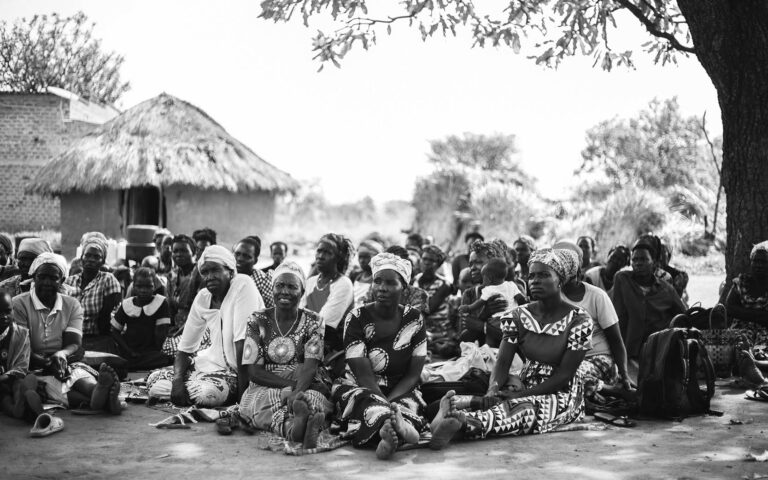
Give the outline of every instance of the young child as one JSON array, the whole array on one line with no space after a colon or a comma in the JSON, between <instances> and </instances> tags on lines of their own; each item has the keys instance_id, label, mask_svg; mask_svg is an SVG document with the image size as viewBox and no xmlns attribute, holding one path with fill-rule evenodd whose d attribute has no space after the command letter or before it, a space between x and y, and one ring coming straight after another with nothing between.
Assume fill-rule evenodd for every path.
<instances>
[{"instance_id":1,"label":"young child","mask_svg":"<svg viewBox=\"0 0 768 480\"><path fill-rule=\"evenodd\" d=\"M132 290L135 296L127 298L121 302L111 321L113 337L117 343L123 357L128 360L128 370L147 370L168 365L171 360L163 353L161 349L167 335L170 324L170 312L167 300L164 296L153 293L155 289L154 271L146 267L141 267L135 271Z\"/></svg>"},{"instance_id":2,"label":"young child","mask_svg":"<svg viewBox=\"0 0 768 480\"><path fill-rule=\"evenodd\" d=\"M504 260L493 258L481 270L483 281L482 291L479 299L473 303L468 305L462 305L459 309L459 314L466 314L472 312L476 312L482 309L490 298L495 295L500 295L508 302L508 308L512 308L520 305L526 303L526 300L518 288L514 281L505 281L507 273L507 265ZM502 316L504 312L498 312L492 316L497 318Z\"/></svg>"},{"instance_id":3,"label":"young child","mask_svg":"<svg viewBox=\"0 0 768 480\"><path fill-rule=\"evenodd\" d=\"M42 401L36 391L37 385L37 379L34 374L28 373L31 349L28 329L12 322L12 305L11 296L7 293L0 293L0 407L5 414L17 418L24 418L31 423L43 412Z\"/></svg>"}]
</instances>

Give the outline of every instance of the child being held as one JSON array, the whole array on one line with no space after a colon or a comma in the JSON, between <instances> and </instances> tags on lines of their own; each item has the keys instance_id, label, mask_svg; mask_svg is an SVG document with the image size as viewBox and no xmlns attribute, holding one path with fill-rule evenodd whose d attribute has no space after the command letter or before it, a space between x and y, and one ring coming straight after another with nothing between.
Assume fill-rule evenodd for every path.
<instances>
[{"instance_id":1,"label":"child being held","mask_svg":"<svg viewBox=\"0 0 768 480\"><path fill-rule=\"evenodd\" d=\"M514 281L505 281L507 274L507 263L500 259L492 259L482 268L481 272L483 279L482 290L480 298L473 303L468 305L462 305L459 309L460 314L474 313L480 311L487 303L490 298L497 295L501 296L508 302L508 308L512 308L520 305L526 303L526 299L522 294ZM492 316L497 318L502 316L504 312L498 312Z\"/></svg>"},{"instance_id":2,"label":"child being held","mask_svg":"<svg viewBox=\"0 0 768 480\"><path fill-rule=\"evenodd\" d=\"M121 355L128 360L128 370L148 370L168 365L172 360L162 352L161 348L166 338L170 323L170 310L166 297L154 293L155 288L154 271L146 267L136 269L132 286L135 296L129 297L122 301L111 321L112 329L112 335L118 345Z\"/></svg>"}]
</instances>

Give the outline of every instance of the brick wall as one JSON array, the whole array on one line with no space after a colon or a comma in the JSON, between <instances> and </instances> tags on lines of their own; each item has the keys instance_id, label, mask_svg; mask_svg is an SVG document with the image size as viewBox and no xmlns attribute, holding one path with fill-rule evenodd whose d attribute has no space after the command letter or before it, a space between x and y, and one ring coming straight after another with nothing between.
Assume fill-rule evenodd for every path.
<instances>
[{"instance_id":1,"label":"brick wall","mask_svg":"<svg viewBox=\"0 0 768 480\"><path fill-rule=\"evenodd\" d=\"M3 172L0 187L0 231L12 231L51 229L60 229L60 204L58 198L45 198L24 194L24 188L36 171L49 160L65 150L73 141L94 128L94 124L69 120L69 100L53 94L28 94L0 93L0 166Z\"/></svg>"}]
</instances>

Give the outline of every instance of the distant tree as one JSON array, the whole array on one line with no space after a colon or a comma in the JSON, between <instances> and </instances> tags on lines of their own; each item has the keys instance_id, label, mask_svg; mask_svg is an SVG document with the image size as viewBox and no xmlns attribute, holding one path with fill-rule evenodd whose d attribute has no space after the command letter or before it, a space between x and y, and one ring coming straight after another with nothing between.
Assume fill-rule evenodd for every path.
<instances>
[{"instance_id":1,"label":"distant tree","mask_svg":"<svg viewBox=\"0 0 768 480\"><path fill-rule=\"evenodd\" d=\"M129 83L121 81L120 72L124 57L113 52L104 51L100 40L92 37L95 23L89 23L85 14L80 12L72 16L62 17L54 13L50 15L36 15L29 19L23 18L12 23L0 21L0 91L23 92L43 92L48 87L57 87L65 89L87 99L104 103L115 103L130 87Z\"/></svg>"}]
</instances>

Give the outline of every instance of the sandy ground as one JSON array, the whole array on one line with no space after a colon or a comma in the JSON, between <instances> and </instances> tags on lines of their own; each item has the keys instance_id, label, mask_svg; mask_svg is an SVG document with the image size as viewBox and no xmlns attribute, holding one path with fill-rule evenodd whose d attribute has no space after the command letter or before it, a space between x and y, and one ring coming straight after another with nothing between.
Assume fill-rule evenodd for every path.
<instances>
[{"instance_id":1,"label":"sandy ground","mask_svg":"<svg viewBox=\"0 0 768 480\"><path fill-rule=\"evenodd\" d=\"M79 417L67 412L59 413L66 425L63 431L45 439L27 438L28 425L4 417L0 418L0 479L19 479L144 478L149 479L214 478L218 480L237 478L327 479L332 478L378 479L383 478L475 478L618 479L668 478L677 479L768 478L768 463L747 462L744 456L749 452L761 453L768 448L768 404L744 400L742 390L723 387L718 389L712 408L724 411L726 415L690 418L681 422L641 421L637 428L545 434L537 436L457 443L445 451L415 450L397 453L390 462L377 462L373 451L345 448L300 458L258 449L258 439L238 432L227 438L217 435L212 424L197 424L190 430L158 430L147 425L163 418L165 413L139 405L131 405L122 416ZM730 420L740 420L744 425L732 425Z\"/></svg>"}]
</instances>

